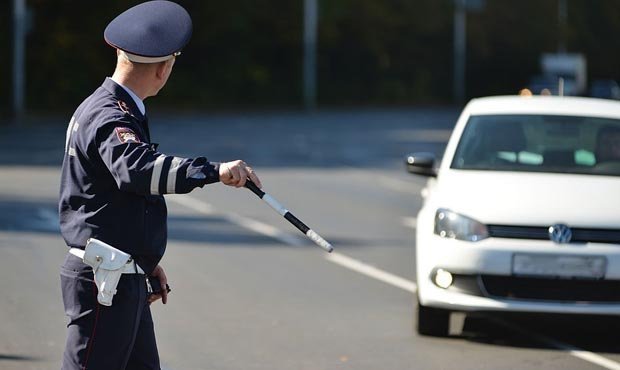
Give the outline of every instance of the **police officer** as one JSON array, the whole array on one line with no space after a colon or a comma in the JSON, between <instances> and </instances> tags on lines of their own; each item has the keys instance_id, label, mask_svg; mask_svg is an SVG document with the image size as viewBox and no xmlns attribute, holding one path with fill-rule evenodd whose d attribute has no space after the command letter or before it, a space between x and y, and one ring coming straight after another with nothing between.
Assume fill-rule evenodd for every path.
<instances>
[{"instance_id":1,"label":"police officer","mask_svg":"<svg viewBox=\"0 0 620 370\"><path fill-rule=\"evenodd\" d=\"M146 112L143 100L156 94L166 83L177 57L191 36L192 26L190 15L180 5L167 1L150 1L128 9L110 22L104 33L105 41L116 49L117 63L114 73L77 108L68 126L62 172L59 207L62 236L72 251L85 248L88 238L96 238L132 256L132 273L124 273L121 277L111 306L100 305L97 300L97 287L93 281L93 270L74 254L68 253L61 269L61 283L65 312L69 319L67 340L61 369L117 370L126 369L160 369L159 361L149 304L161 298L163 303L167 303L167 292L164 288L158 295L150 294L146 277L151 276L166 288L167 277L159 263L165 251L167 238L166 223L167 212L163 194L187 193L198 187L217 182L241 188L249 178L260 186L260 181L252 169L242 161L219 163L209 162L205 157L183 158L162 154L151 140Z\"/></svg>"}]
</instances>

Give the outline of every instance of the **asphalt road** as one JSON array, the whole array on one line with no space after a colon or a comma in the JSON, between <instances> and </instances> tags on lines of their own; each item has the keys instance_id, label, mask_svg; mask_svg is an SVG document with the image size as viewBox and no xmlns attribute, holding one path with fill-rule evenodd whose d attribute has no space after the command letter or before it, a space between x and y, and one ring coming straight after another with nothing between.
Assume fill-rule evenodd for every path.
<instances>
[{"instance_id":1,"label":"asphalt road","mask_svg":"<svg viewBox=\"0 0 620 370\"><path fill-rule=\"evenodd\" d=\"M170 239L163 263L173 288L168 305L153 305L159 348L164 369L259 369L263 370L376 369L620 369L620 322L615 318L538 316L533 315L466 317L457 314L452 323L453 336L445 339L424 338L413 333L413 309L415 300L414 241L415 215L420 205L424 179L405 174L401 160L409 151L432 151L440 154L458 112L449 110L401 110L393 111L327 112L308 115L293 113L269 113L249 115L151 115L152 133L164 153L189 156L208 155L211 160L245 159L257 169L266 190L336 247L330 256L309 241L250 192L215 184L186 195L168 196ZM58 369L66 333L57 273L66 250L60 237L55 213L60 162L64 144L64 122L52 119L44 126L0 127L0 290L0 369Z\"/></svg>"}]
</instances>

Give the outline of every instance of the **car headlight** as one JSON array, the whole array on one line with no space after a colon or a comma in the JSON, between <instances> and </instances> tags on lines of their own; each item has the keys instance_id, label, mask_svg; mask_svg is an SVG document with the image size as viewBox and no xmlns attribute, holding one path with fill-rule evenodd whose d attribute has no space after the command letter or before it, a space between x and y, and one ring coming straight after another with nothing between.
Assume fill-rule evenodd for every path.
<instances>
[{"instance_id":1,"label":"car headlight","mask_svg":"<svg viewBox=\"0 0 620 370\"><path fill-rule=\"evenodd\" d=\"M434 233L442 237L466 241L474 242L482 240L489 236L487 226L473 219L446 209L438 209L435 216L435 222Z\"/></svg>"}]
</instances>

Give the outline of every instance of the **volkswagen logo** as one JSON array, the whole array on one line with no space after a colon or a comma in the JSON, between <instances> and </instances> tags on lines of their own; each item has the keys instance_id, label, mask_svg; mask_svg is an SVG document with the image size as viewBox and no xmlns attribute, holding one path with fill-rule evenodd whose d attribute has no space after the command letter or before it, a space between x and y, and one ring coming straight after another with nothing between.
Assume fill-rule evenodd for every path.
<instances>
[{"instance_id":1,"label":"volkswagen logo","mask_svg":"<svg viewBox=\"0 0 620 370\"><path fill-rule=\"evenodd\" d=\"M572 231L567 225L563 224L556 224L549 227L548 231L549 239L555 243L560 244L570 243L572 236Z\"/></svg>"}]
</instances>

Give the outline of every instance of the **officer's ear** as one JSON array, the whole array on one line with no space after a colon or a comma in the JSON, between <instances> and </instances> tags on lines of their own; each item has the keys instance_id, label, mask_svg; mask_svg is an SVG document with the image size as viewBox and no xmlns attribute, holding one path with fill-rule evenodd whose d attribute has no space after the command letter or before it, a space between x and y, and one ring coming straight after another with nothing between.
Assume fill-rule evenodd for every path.
<instances>
[{"instance_id":1,"label":"officer's ear","mask_svg":"<svg viewBox=\"0 0 620 370\"><path fill-rule=\"evenodd\" d=\"M157 63L156 68L156 75L158 79L160 79L167 80L171 72L174 62L174 58L172 58L165 61Z\"/></svg>"},{"instance_id":2,"label":"officer's ear","mask_svg":"<svg viewBox=\"0 0 620 370\"><path fill-rule=\"evenodd\" d=\"M164 62L159 62L155 64L155 73L157 78L159 79L163 79L165 75L166 69L166 61L162 61Z\"/></svg>"}]
</instances>

